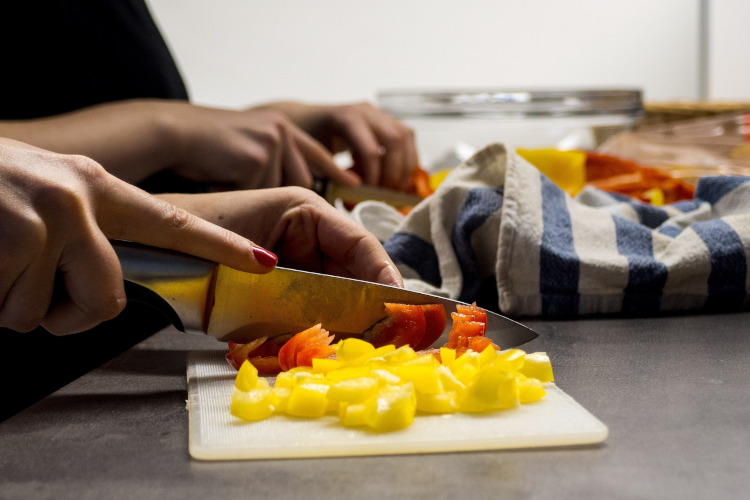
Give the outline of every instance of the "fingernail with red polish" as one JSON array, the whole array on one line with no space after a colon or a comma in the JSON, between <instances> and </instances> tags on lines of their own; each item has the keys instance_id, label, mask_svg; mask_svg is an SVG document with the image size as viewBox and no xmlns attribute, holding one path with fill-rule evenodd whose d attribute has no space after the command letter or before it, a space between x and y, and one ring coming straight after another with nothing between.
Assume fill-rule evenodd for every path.
<instances>
[{"instance_id":1,"label":"fingernail with red polish","mask_svg":"<svg viewBox=\"0 0 750 500\"><path fill-rule=\"evenodd\" d=\"M265 267L275 267L278 261L278 257L273 253L261 247L257 246L253 246L253 253L255 258L259 263Z\"/></svg>"}]
</instances>

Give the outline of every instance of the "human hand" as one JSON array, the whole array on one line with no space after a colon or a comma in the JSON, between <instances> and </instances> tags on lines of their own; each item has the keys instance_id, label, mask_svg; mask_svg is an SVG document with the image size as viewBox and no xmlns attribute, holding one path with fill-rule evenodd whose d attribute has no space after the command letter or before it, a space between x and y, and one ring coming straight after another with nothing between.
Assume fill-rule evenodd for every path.
<instances>
[{"instance_id":1,"label":"human hand","mask_svg":"<svg viewBox=\"0 0 750 500\"><path fill-rule=\"evenodd\" d=\"M207 182L216 186L224 185L233 189L254 189L267 187L290 186L312 187L314 174L347 186L356 186L362 181L357 175L339 168L334 161L330 152L296 125L284 113L268 108L252 108L239 111L184 105L175 110L180 134L184 139L183 153L172 169L177 173L194 180Z\"/></svg>"},{"instance_id":2,"label":"human hand","mask_svg":"<svg viewBox=\"0 0 750 500\"><path fill-rule=\"evenodd\" d=\"M114 177L90 158L57 154L7 139L0 139L0 285L0 325L23 333L40 326L55 334L68 334L85 330L120 313L126 302L120 262L107 239L123 239L180 251L219 262L249 272L263 273L271 270L276 262L275 256L238 235L205 221ZM55 282L65 288L65 296L56 296Z\"/></svg>"},{"instance_id":3,"label":"human hand","mask_svg":"<svg viewBox=\"0 0 750 500\"><path fill-rule=\"evenodd\" d=\"M403 286L402 278L377 238L310 190L294 187L190 195L182 194L161 195L164 199L206 220L211 221L261 244L278 255L280 264L299 269L353 278L396 286Z\"/></svg>"},{"instance_id":4,"label":"human hand","mask_svg":"<svg viewBox=\"0 0 750 500\"><path fill-rule=\"evenodd\" d=\"M413 130L394 117L368 103L361 103L341 105L310 105L297 102L278 102L266 104L260 108L281 111L287 115L298 125L326 146L333 153L349 150L354 162L354 171L369 185L380 185L394 189L404 190L408 188L412 172L419 164Z\"/></svg>"}]
</instances>

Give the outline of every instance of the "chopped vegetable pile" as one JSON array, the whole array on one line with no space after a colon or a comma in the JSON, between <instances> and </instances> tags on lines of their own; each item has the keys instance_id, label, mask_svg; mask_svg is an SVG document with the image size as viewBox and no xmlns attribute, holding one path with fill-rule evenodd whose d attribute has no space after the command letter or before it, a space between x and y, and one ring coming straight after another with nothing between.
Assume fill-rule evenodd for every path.
<instances>
[{"instance_id":1,"label":"chopped vegetable pile","mask_svg":"<svg viewBox=\"0 0 750 500\"><path fill-rule=\"evenodd\" d=\"M551 364L545 353L527 353L518 349L500 350L485 336L486 316L483 310L474 306L460 306L452 316L454 321L448 342L444 347L418 352L408 345L387 344L378 347L362 339L348 338L330 346L332 339L324 329L317 325L296 335L280 349L278 359L285 370L278 374L273 387L249 359L244 359L238 371L231 399L230 414L244 420L257 422L278 413L307 419L337 414L343 425L381 432L393 431L408 427L418 414L442 414L458 412L493 412L540 400L545 394L543 383L553 381Z\"/></svg>"}]
</instances>

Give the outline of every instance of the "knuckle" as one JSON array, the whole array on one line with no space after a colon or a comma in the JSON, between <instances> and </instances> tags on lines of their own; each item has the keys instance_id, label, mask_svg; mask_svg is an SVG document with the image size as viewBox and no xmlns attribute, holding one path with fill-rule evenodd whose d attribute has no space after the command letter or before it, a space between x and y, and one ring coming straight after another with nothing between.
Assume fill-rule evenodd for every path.
<instances>
[{"instance_id":1,"label":"knuckle","mask_svg":"<svg viewBox=\"0 0 750 500\"><path fill-rule=\"evenodd\" d=\"M185 210L179 207L169 204L165 204L164 209L164 220L168 222L169 227L178 232L183 231L191 227L194 223L193 216Z\"/></svg>"},{"instance_id":2,"label":"knuckle","mask_svg":"<svg viewBox=\"0 0 750 500\"><path fill-rule=\"evenodd\" d=\"M29 212L24 213L15 214L12 220L8 220L4 221L2 233L3 235L3 240L12 242L12 245L4 245L2 251L2 261L9 259L17 259L27 261L40 253L47 243L48 235L48 227L38 214Z\"/></svg>"},{"instance_id":3,"label":"knuckle","mask_svg":"<svg viewBox=\"0 0 750 500\"><path fill-rule=\"evenodd\" d=\"M273 155L267 148L255 148L249 149L244 153L246 162L250 164L262 167L269 165L272 161Z\"/></svg>"},{"instance_id":4,"label":"knuckle","mask_svg":"<svg viewBox=\"0 0 750 500\"><path fill-rule=\"evenodd\" d=\"M368 146L362 147L358 154L361 159L366 162L379 162L381 157L381 151L379 146L376 145L372 146Z\"/></svg>"},{"instance_id":5,"label":"knuckle","mask_svg":"<svg viewBox=\"0 0 750 500\"><path fill-rule=\"evenodd\" d=\"M280 146L282 140L283 128L281 125L272 124L271 126L265 128L258 133L259 141L266 149L275 150Z\"/></svg>"},{"instance_id":6,"label":"knuckle","mask_svg":"<svg viewBox=\"0 0 750 500\"><path fill-rule=\"evenodd\" d=\"M104 298L103 298L94 303L89 315L90 315L91 319L97 322L107 321L116 317L124 310L127 300L123 293L114 293Z\"/></svg>"}]
</instances>

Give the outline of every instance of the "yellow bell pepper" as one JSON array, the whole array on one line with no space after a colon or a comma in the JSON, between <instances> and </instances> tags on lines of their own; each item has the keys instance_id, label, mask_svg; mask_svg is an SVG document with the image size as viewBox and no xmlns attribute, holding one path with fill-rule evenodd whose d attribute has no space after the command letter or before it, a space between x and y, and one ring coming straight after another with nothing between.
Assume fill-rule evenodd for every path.
<instances>
[{"instance_id":1,"label":"yellow bell pepper","mask_svg":"<svg viewBox=\"0 0 750 500\"><path fill-rule=\"evenodd\" d=\"M312 367L297 367L278 374L274 386L270 387L267 378L259 377L256 368L246 361L236 376L230 407L231 414L244 420L257 421L278 413L305 418L317 418L328 414L337 415L345 427L363 427L382 433L409 427L418 413L443 414L458 412L491 412L537 401L545 395L543 383L553 379L551 364L545 352L528 354L518 348L498 352L491 345L480 353L469 350L457 358L454 349L440 348L440 362L431 354L418 354L409 346L376 348L360 339L347 339L336 345L338 359L314 359Z\"/></svg>"}]
</instances>

